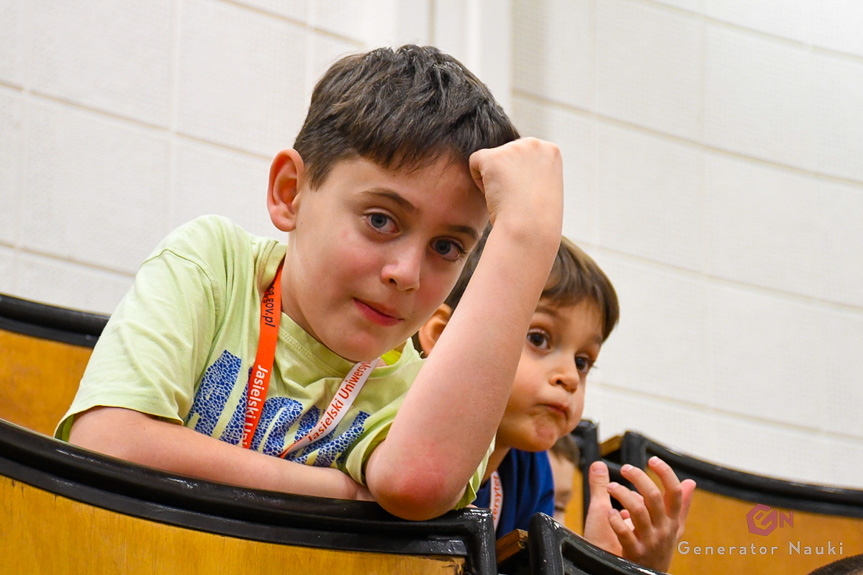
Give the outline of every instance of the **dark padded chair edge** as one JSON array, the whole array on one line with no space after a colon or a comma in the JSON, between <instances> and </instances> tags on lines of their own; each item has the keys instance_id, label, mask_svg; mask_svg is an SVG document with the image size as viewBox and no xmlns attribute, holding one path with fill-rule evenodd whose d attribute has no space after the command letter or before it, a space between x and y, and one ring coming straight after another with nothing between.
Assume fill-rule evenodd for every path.
<instances>
[{"instance_id":1,"label":"dark padded chair edge","mask_svg":"<svg viewBox=\"0 0 863 575\"><path fill-rule=\"evenodd\" d=\"M108 316L73 310L0 294L0 329L31 336L86 347L93 347L107 322Z\"/></svg>"},{"instance_id":2,"label":"dark padded chair edge","mask_svg":"<svg viewBox=\"0 0 863 575\"><path fill-rule=\"evenodd\" d=\"M757 503L803 511L850 517L863 518L863 491L859 490L784 480L736 470L707 462L670 449L636 432L628 431L624 436L621 446L622 457L627 458L630 464L644 467L648 459L656 454L674 468L680 478L692 478L705 490Z\"/></svg>"},{"instance_id":3,"label":"dark padded chair edge","mask_svg":"<svg viewBox=\"0 0 863 575\"><path fill-rule=\"evenodd\" d=\"M332 549L408 554L434 554L466 557L466 572L481 575L497 573L491 512L485 509L468 509L452 512L432 521L413 522L395 518L374 503L291 495L241 488L173 475L85 450L0 420L0 475L83 503L145 519L198 530L254 540Z\"/></svg>"},{"instance_id":4,"label":"dark padded chair edge","mask_svg":"<svg viewBox=\"0 0 863 575\"><path fill-rule=\"evenodd\" d=\"M528 532L528 545L532 575L558 575L562 574L573 575L648 575L661 573L633 563L596 547L555 521L550 517L542 513L536 513L530 520Z\"/></svg>"}]
</instances>

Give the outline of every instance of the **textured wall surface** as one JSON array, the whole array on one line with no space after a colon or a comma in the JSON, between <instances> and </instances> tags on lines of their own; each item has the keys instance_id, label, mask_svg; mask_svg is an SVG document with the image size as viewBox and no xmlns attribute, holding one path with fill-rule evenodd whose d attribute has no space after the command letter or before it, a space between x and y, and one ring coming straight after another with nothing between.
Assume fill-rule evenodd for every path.
<instances>
[{"instance_id":1,"label":"textured wall surface","mask_svg":"<svg viewBox=\"0 0 863 575\"><path fill-rule=\"evenodd\" d=\"M513 9L513 115L523 132L559 142L565 158L567 205L566 233L593 254L614 281L622 301L622 320L603 352L588 387L586 416L598 420L603 438L633 428L682 451L737 468L792 479L863 487L863 385L863 353L863 81L863 5L852 2L705 0L517 0Z\"/></svg>"},{"instance_id":2,"label":"textured wall surface","mask_svg":"<svg viewBox=\"0 0 863 575\"><path fill-rule=\"evenodd\" d=\"M683 451L733 467L792 479L863 487L863 384L863 110L863 4L843 0L515 0L508 2L440 0L152 0L141 5L119 1L0 0L0 292L107 314L119 302L141 260L170 229L202 213L227 214L257 234L276 235L264 207L271 156L294 141L314 82L336 56L382 44L434 43L460 57L491 86L524 133L556 141L564 153L567 196L565 232L601 262L622 296L622 319L590 379L586 415L598 421L603 438L632 428Z\"/></svg>"}]
</instances>

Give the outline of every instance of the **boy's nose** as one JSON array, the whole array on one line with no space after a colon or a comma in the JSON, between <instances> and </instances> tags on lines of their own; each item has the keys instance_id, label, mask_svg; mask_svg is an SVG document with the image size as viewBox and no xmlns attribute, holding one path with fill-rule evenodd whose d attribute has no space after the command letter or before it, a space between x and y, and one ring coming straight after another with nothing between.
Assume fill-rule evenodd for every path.
<instances>
[{"instance_id":1,"label":"boy's nose","mask_svg":"<svg viewBox=\"0 0 863 575\"><path fill-rule=\"evenodd\" d=\"M420 284L421 256L415 253L415 249L398 254L388 263L384 267L382 271L382 278L385 283L395 286L399 291L406 292L416 291Z\"/></svg>"},{"instance_id":2,"label":"boy's nose","mask_svg":"<svg viewBox=\"0 0 863 575\"><path fill-rule=\"evenodd\" d=\"M571 366L566 366L562 365L556 368L551 375L550 382L554 385L559 385L571 392L577 391L580 380L579 373L573 361Z\"/></svg>"}]
</instances>

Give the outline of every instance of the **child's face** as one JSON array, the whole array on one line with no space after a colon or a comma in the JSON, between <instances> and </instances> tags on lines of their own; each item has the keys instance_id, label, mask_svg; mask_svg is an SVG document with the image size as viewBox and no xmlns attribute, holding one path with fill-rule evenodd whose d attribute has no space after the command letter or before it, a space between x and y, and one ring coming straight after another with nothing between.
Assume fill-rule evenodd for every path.
<instances>
[{"instance_id":1,"label":"child's face","mask_svg":"<svg viewBox=\"0 0 863 575\"><path fill-rule=\"evenodd\" d=\"M593 300L586 299L574 306L555 307L542 299L534 313L521 355L508 403L497 434L496 445L510 447L528 451L539 451L549 449L559 437L569 433L576 427L582 415L584 405L586 376L599 354L602 343L601 317L597 306Z\"/></svg>"},{"instance_id":2,"label":"child's face","mask_svg":"<svg viewBox=\"0 0 863 575\"><path fill-rule=\"evenodd\" d=\"M555 494L555 498L554 519L563 525L565 522L565 510L572 496L572 491L575 474L575 464L565 457L556 454L550 451L549 454L549 460L552 471Z\"/></svg>"},{"instance_id":3,"label":"child's face","mask_svg":"<svg viewBox=\"0 0 863 575\"><path fill-rule=\"evenodd\" d=\"M443 159L423 169L411 171L391 171L363 158L352 158L336 163L321 186L314 190L302 185L295 200L296 224L289 244L283 277L283 302L285 311L305 330L336 353L352 361L369 360L403 344L433 313L455 284L468 252L474 247L489 217L485 200L471 178L466 166Z\"/></svg>"}]
</instances>

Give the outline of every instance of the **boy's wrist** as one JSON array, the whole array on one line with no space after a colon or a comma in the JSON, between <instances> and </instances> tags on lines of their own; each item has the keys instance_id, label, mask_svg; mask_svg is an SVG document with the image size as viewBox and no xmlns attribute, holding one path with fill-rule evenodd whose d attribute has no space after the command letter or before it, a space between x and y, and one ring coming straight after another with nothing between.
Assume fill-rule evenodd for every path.
<instances>
[{"instance_id":1,"label":"boy's wrist","mask_svg":"<svg viewBox=\"0 0 863 575\"><path fill-rule=\"evenodd\" d=\"M514 217L497 219L489 235L488 243L507 242L519 249L534 251L538 250L552 254L556 254L561 241L562 231L562 223L554 218L544 218L540 221L520 215Z\"/></svg>"}]
</instances>

